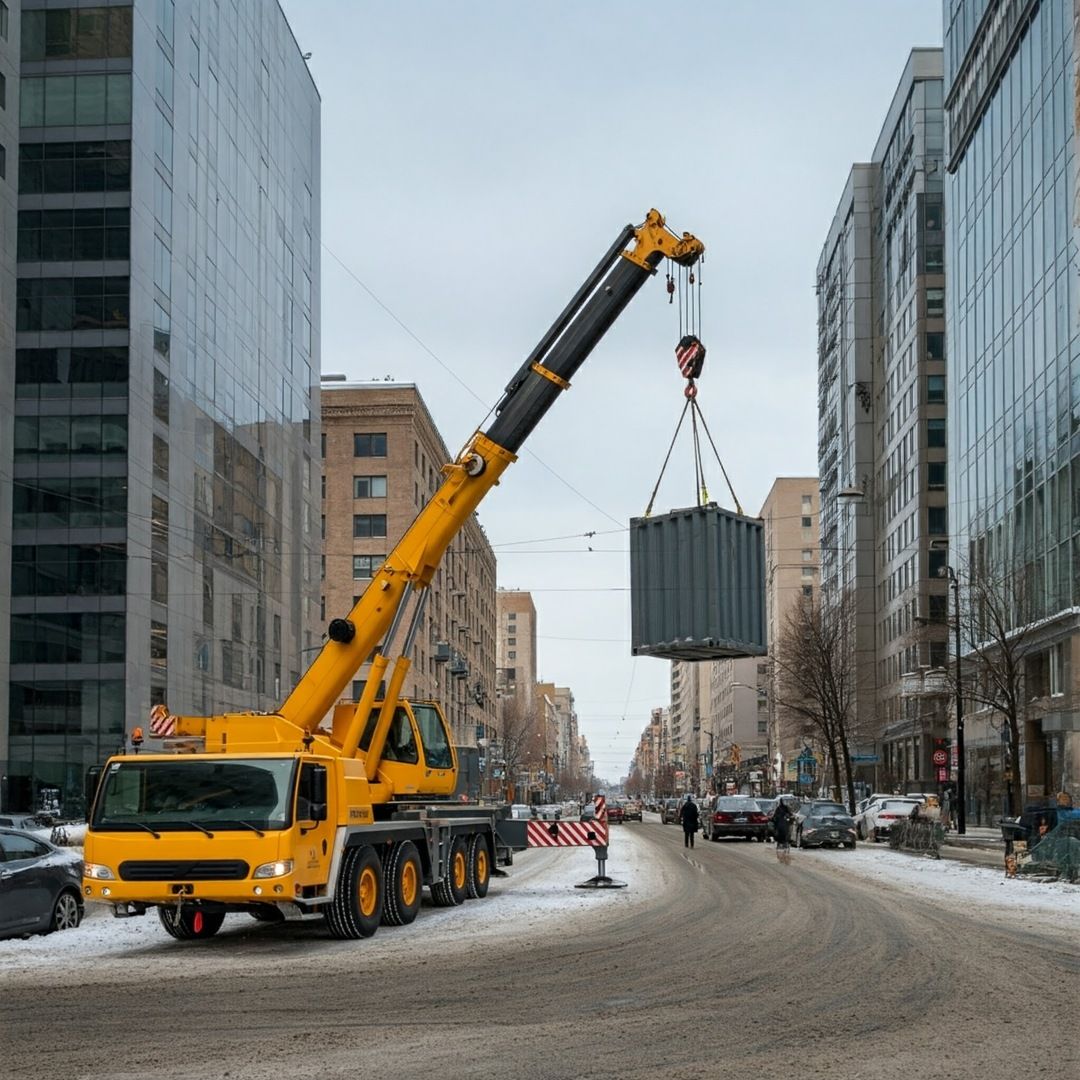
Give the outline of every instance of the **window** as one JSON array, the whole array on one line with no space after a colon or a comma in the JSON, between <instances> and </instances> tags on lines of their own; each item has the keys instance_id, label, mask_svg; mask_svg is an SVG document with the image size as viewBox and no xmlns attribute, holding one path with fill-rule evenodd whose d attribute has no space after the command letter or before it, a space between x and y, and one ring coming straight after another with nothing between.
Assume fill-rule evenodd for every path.
<instances>
[{"instance_id":1,"label":"window","mask_svg":"<svg viewBox=\"0 0 1080 1080\"><path fill-rule=\"evenodd\" d=\"M324 460L326 457L327 437L325 432L320 434L320 448L321 456Z\"/></svg>"},{"instance_id":2,"label":"window","mask_svg":"<svg viewBox=\"0 0 1080 1080\"><path fill-rule=\"evenodd\" d=\"M154 434L153 441L153 475L167 484L169 477L169 444L163 439Z\"/></svg>"},{"instance_id":3,"label":"window","mask_svg":"<svg viewBox=\"0 0 1080 1080\"><path fill-rule=\"evenodd\" d=\"M925 268L928 273L941 273L944 269L944 251L943 246L928 246L926 249L926 255Z\"/></svg>"},{"instance_id":4,"label":"window","mask_svg":"<svg viewBox=\"0 0 1080 1080\"><path fill-rule=\"evenodd\" d=\"M67 664L74 663L115 663L124 661L125 645L125 615L121 613L69 613L51 612L11 616L12 643L11 648L11 663Z\"/></svg>"},{"instance_id":5,"label":"window","mask_svg":"<svg viewBox=\"0 0 1080 1080\"><path fill-rule=\"evenodd\" d=\"M803 513L807 513L812 511L813 496L808 494L803 494L801 497L802 507Z\"/></svg>"},{"instance_id":6,"label":"window","mask_svg":"<svg viewBox=\"0 0 1080 1080\"><path fill-rule=\"evenodd\" d=\"M382 498L387 496L387 477L383 476L354 476L354 499L369 498Z\"/></svg>"},{"instance_id":7,"label":"window","mask_svg":"<svg viewBox=\"0 0 1080 1080\"><path fill-rule=\"evenodd\" d=\"M933 578L941 577L944 574L947 563L947 552L942 550L931 549L928 554L928 575Z\"/></svg>"},{"instance_id":8,"label":"window","mask_svg":"<svg viewBox=\"0 0 1080 1080\"><path fill-rule=\"evenodd\" d=\"M0 143L0 179L6 179L6 148Z\"/></svg>"},{"instance_id":9,"label":"window","mask_svg":"<svg viewBox=\"0 0 1080 1080\"><path fill-rule=\"evenodd\" d=\"M943 417L938 419L928 419L927 424L927 447L934 448L944 448L946 445L946 421Z\"/></svg>"},{"instance_id":10,"label":"window","mask_svg":"<svg viewBox=\"0 0 1080 1080\"><path fill-rule=\"evenodd\" d=\"M125 456L127 449L127 415L90 415L62 416L18 416L15 425L15 460L25 462L77 458L81 456L99 457L112 455Z\"/></svg>"},{"instance_id":11,"label":"window","mask_svg":"<svg viewBox=\"0 0 1080 1080\"><path fill-rule=\"evenodd\" d=\"M943 490L946 485L946 463L942 462L932 462L927 464L927 486L929 490Z\"/></svg>"},{"instance_id":12,"label":"window","mask_svg":"<svg viewBox=\"0 0 1080 1080\"><path fill-rule=\"evenodd\" d=\"M812 516L802 516L801 521L802 528L808 528L812 527Z\"/></svg>"},{"instance_id":13,"label":"window","mask_svg":"<svg viewBox=\"0 0 1080 1080\"><path fill-rule=\"evenodd\" d=\"M128 376L128 351L126 347L98 347L76 348L61 347L41 349L20 349L16 351L16 396L57 398L80 397L126 396Z\"/></svg>"},{"instance_id":14,"label":"window","mask_svg":"<svg viewBox=\"0 0 1080 1080\"><path fill-rule=\"evenodd\" d=\"M932 668L944 668L947 664L948 657L947 650L947 644L942 641L932 641L929 646L929 663Z\"/></svg>"},{"instance_id":15,"label":"window","mask_svg":"<svg viewBox=\"0 0 1080 1080\"><path fill-rule=\"evenodd\" d=\"M802 585L802 593L805 598L813 598L813 585Z\"/></svg>"},{"instance_id":16,"label":"window","mask_svg":"<svg viewBox=\"0 0 1080 1080\"><path fill-rule=\"evenodd\" d=\"M932 318L942 317L944 314L944 307L945 293L944 289L938 288L928 288L926 291L926 311L927 317Z\"/></svg>"},{"instance_id":17,"label":"window","mask_svg":"<svg viewBox=\"0 0 1080 1080\"><path fill-rule=\"evenodd\" d=\"M510 612L507 616L508 622L516 622L516 612Z\"/></svg>"},{"instance_id":18,"label":"window","mask_svg":"<svg viewBox=\"0 0 1080 1080\"><path fill-rule=\"evenodd\" d=\"M948 614L948 599L947 595L932 595L928 597L929 605L929 619L933 622L945 622Z\"/></svg>"},{"instance_id":19,"label":"window","mask_svg":"<svg viewBox=\"0 0 1080 1080\"><path fill-rule=\"evenodd\" d=\"M385 433L355 433L354 438L354 457L386 457L387 451L387 437Z\"/></svg>"},{"instance_id":20,"label":"window","mask_svg":"<svg viewBox=\"0 0 1080 1080\"><path fill-rule=\"evenodd\" d=\"M128 327L128 279L124 277L92 278L47 278L19 279L17 283L17 331L70 331L90 329L120 329Z\"/></svg>"},{"instance_id":21,"label":"window","mask_svg":"<svg viewBox=\"0 0 1080 1080\"><path fill-rule=\"evenodd\" d=\"M943 375L928 375L926 380L927 390L926 399L928 404L939 404L944 403L946 399L945 378Z\"/></svg>"},{"instance_id":22,"label":"window","mask_svg":"<svg viewBox=\"0 0 1080 1080\"><path fill-rule=\"evenodd\" d=\"M926 333L926 356L927 360L941 360L945 359L945 335L942 333Z\"/></svg>"},{"instance_id":23,"label":"window","mask_svg":"<svg viewBox=\"0 0 1080 1080\"><path fill-rule=\"evenodd\" d=\"M1059 642L1049 649L1049 689L1051 696L1062 696L1065 692L1065 662L1064 643Z\"/></svg>"},{"instance_id":24,"label":"window","mask_svg":"<svg viewBox=\"0 0 1080 1080\"><path fill-rule=\"evenodd\" d=\"M0 38L7 41L9 30L9 9L7 4L4 0L0 0Z\"/></svg>"},{"instance_id":25,"label":"window","mask_svg":"<svg viewBox=\"0 0 1080 1080\"><path fill-rule=\"evenodd\" d=\"M121 595L125 592L126 582L125 546L121 544L96 544L91 545L15 545L12 549L12 594L20 596L60 596L71 595L88 596Z\"/></svg>"},{"instance_id":26,"label":"window","mask_svg":"<svg viewBox=\"0 0 1080 1080\"><path fill-rule=\"evenodd\" d=\"M516 660L516 651L508 651L508 659L512 660Z\"/></svg>"},{"instance_id":27,"label":"window","mask_svg":"<svg viewBox=\"0 0 1080 1080\"><path fill-rule=\"evenodd\" d=\"M802 562L813 562L813 549L802 549Z\"/></svg>"},{"instance_id":28,"label":"window","mask_svg":"<svg viewBox=\"0 0 1080 1080\"><path fill-rule=\"evenodd\" d=\"M81 74L22 78L20 84L20 126L25 127L67 127L75 125L102 126L108 124L129 124L131 119L131 74Z\"/></svg>"},{"instance_id":29,"label":"window","mask_svg":"<svg viewBox=\"0 0 1080 1080\"><path fill-rule=\"evenodd\" d=\"M18 219L17 257L19 261L34 261L127 260L129 256L129 210L125 208L95 208L78 210L41 210L19 211Z\"/></svg>"},{"instance_id":30,"label":"window","mask_svg":"<svg viewBox=\"0 0 1080 1080\"><path fill-rule=\"evenodd\" d=\"M167 667L168 641L167 636L167 625L157 621L152 621L150 639L150 663L151 669L159 674Z\"/></svg>"},{"instance_id":31,"label":"window","mask_svg":"<svg viewBox=\"0 0 1080 1080\"><path fill-rule=\"evenodd\" d=\"M21 26L21 58L25 61L121 58L130 58L132 54L132 6L74 8L67 9L23 11Z\"/></svg>"},{"instance_id":32,"label":"window","mask_svg":"<svg viewBox=\"0 0 1080 1080\"><path fill-rule=\"evenodd\" d=\"M386 537L387 533L386 528L386 515L353 515L354 538Z\"/></svg>"},{"instance_id":33,"label":"window","mask_svg":"<svg viewBox=\"0 0 1080 1080\"><path fill-rule=\"evenodd\" d=\"M353 579L371 579L385 561L385 555L353 555ZM354 598L354 604L359 598Z\"/></svg>"},{"instance_id":34,"label":"window","mask_svg":"<svg viewBox=\"0 0 1080 1080\"><path fill-rule=\"evenodd\" d=\"M114 140L109 142L49 143L24 143L20 145L19 164L19 192L26 194L58 194L80 192L130 191L131 152L129 141Z\"/></svg>"},{"instance_id":35,"label":"window","mask_svg":"<svg viewBox=\"0 0 1080 1080\"><path fill-rule=\"evenodd\" d=\"M943 227L943 202L933 199L927 198L925 204L925 229L931 231L940 231Z\"/></svg>"},{"instance_id":36,"label":"window","mask_svg":"<svg viewBox=\"0 0 1080 1080\"><path fill-rule=\"evenodd\" d=\"M0 108L6 109L6 78L2 72L0 72Z\"/></svg>"}]
</instances>

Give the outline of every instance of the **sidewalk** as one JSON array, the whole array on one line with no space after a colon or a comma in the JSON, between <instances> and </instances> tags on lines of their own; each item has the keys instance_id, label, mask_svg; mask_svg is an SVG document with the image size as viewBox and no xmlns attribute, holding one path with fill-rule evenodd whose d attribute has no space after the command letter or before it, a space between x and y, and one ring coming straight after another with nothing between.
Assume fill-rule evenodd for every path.
<instances>
[{"instance_id":1,"label":"sidewalk","mask_svg":"<svg viewBox=\"0 0 1080 1080\"><path fill-rule=\"evenodd\" d=\"M1002 865L1004 860L1004 841L1000 828L973 826L967 826L964 835L957 835L955 827L947 831L942 851L943 857L958 861L976 863L982 865Z\"/></svg>"}]
</instances>

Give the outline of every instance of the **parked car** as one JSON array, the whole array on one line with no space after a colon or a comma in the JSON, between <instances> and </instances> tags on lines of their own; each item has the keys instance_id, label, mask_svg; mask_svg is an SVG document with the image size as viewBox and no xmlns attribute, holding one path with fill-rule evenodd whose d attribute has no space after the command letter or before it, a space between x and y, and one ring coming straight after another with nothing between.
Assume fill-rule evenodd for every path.
<instances>
[{"instance_id":1,"label":"parked car","mask_svg":"<svg viewBox=\"0 0 1080 1080\"><path fill-rule=\"evenodd\" d=\"M909 817L916 808L923 806L920 800L910 798L892 797L871 805L863 816L863 829L866 837L876 842L887 839L892 826L896 821Z\"/></svg>"},{"instance_id":2,"label":"parked car","mask_svg":"<svg viewBox=\"0 0 1080 1080\"><path fill-rule=\"evenodd\" d=\"M764 842L767 830L768 818L755 799L747 796L716 796L706 801L702 815L702 827L705 838L715 841L722 836L739 836Z\"/></svg>"},{"instance_id":3,"label":"parked car","mask_svg":"<svg viewBox=\"0 0 1080 1080\"><path fill-rule=\"evenodd\" d=\"M668 798L663 801L661 813L661 821L665 824L672 823L679 824L679 812L681 800L674 798Z\"/></svg>"},{"instance_id":4,"label":"parked car","mask_svg":"<svg viewBox=\"0 0 1080 1080\"><path fill-rule=\"evenodd\" d=\"M24 831L0 827L0 938L76 928L81 921L84 909L81 891L83 863L74 852L57 847Z\"/></svg>"},{"instance_id":5,"label":"parked car","mask_svg":"<svg viewBox=\"0 0 1080 1080\"><path fill-rule=\"evenodd\" d=\"M798 807L794 808L793 833L793 840L797 841L799 828L815 808L829 809L838 814L848 814L849 812L845 805L834 800L820 799L815 799L800 803Z\"/></svg>"},{"instance_id":6,"label":"parked car","mask_svg":"<svg viewBox=\"0 0 1080 1080\"><path fill-rule=\"evenodd\" d=\"M624 810L624 820L630 820L642 821L642 803L637 800L629 800L625 803Z\"/></svg>"},{"instance_id":7,"label":"parked car","mask_svg":"<svg viewBox=\"0 0 1080 1080\"><path fill-rule=\"evenodd\" d=\"M854 820L845 809L834 803L820 803L811 806L806 814L797 826L797 843L800 848L807 848L813 846L842 846L855 849L857 833Z\"/></svg>"}]
</instances>

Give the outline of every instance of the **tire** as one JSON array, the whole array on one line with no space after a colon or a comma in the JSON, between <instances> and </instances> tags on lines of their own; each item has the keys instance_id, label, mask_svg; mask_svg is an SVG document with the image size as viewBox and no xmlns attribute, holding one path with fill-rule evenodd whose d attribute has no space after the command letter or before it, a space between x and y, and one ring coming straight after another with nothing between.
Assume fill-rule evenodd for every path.
<instances>
[{"instance_id":1,"label":"tire","mask_svg":"<svg viewBox=\"0 0 1080 1080\"><path fill-rule=\"evenodd\" d=\"M804 850L807 849L807 844L803 837L801 831L798 837L797 845L800 850Z\"/></svg>"},{"instance_id":2,"label":"tire","mask_svg":"<svg viewBox=\"0 0 1080 1080\"><path fill-rule=\"evenodd\" d=\"M467 894L469 898L485 898L488 892L491 876L491 861L486 836L477 833L470 840L468 845L467 862L468 869Z\"/></svg>"},{"instance_id":3,"label":"tire","mask_svg":"<svg viewBox=\"0 0 1080 1080\"><path fill-rule=\"evenodd\" d=\"M55 901L50 920L48 933L77 928L81 921L82 913L77 894L71 890L63 890Z\"/></svg>"},{"instance_id":4,"label":"tire","mask_svg":"<svg viewBox=\"0 0 1080 1080\"><path fill-rule=\"evenodd\" d=\"M378 928L383 912L384 878L382 863L372 847L366 845L347 849L343 860L333 901L326 907L325 916L330 932L336 939L349 940L372 936Z\"/></svg>"},{"instance_id":5,"label":"tire","mask_svg":"<svg viewBox=\"0 0 1080 1080\"><path fill-rule=\"evenodd\" d=\"M407 925L414 921L421 906L423 878L422 866L416 844L407 840L393 845L384 865L385 881L385 896L381 921L385 925Z\"/></svg>"},{"instance_id":6,"label":"tire","mask_svg":"<svg viewBox=\"0 0 1080 1080\"><path fill-rule=\"evenodd\" d=\"M856 850L857 846L857 841L852 841L843 845L847 848L851 850Z\"/></svg>"},{"instance_id":7,"label":"tire","mask_svg":"<svg viewBox=\"0 0 1080 1080\"><path fill-rule=\"evenodd\" d=\"M862 822L860 822L857 827L857 838L860 840L866 840L866 835L864 826Z\"/></svg>"},{"instance_id":8,"label":"tire","mask_svg":"<svg viewBox=\"0 0 1080 1080\"><path fill-rule=\"evenodd\" d=\"M880 841L876 827L875 827L872 832L871 838L873 843L879 843Z\"/></svg>"},{"instance_id":9,"label":"tire","mask_svg":"<svg viewBox=\"0 0 1080 1080\"><path fill-rule=\"evenodd\" d=\"M285 921L285 915L277 908L271 905L260 905L249 910L250 915L257 921L269 924L277 924Z\"/></svg>"},{"instance_id":10,"label":"tire","mask_svg":"<svg viewBox=\"0 0 1080 1080\"><path fill-rule=\"evenodd\" d=\"M159 920L166 931L177 940L207 939L213 936L220 930L225 918L224 912L209 912L188 904L178 908L174 905L160 905L158 909Z\"/></svg>"},{"instance_id":11,"label":"tire","mask_svg":"<svg viewBox=\"0 0 1080 1080\"><path fill-rule=\"evenodd\" d=\"M468 896L468 852L464 837L458 836L452 841L446 876L440 881L431 884L432 899L436 906L449 907L460 905Z\"/></svg>"}]
</instances>

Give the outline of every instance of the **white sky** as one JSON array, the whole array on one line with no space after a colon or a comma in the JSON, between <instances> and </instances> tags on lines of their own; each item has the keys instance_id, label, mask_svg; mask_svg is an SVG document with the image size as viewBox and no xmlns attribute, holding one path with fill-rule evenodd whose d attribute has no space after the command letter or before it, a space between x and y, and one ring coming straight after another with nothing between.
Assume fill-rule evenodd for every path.
<instances>
[{"instance_id":1,"label":"white sky","mask_svg":"<svg viewBox=\"0 0 1080 1080\"><path fill-rule=\"evenodd\" d=\"M350 0L280 0L322 95L322 368L358 380L385 377L416 383L452 452L480 425L505 383L627 222L640 222L652 205L706 243L702 337L709 350L699 400L743 508L756 514L776 475L816 475L816 262L852 162L868 159L911 47L941 44L941 0L849 0L638 3L634 0L375 3ZM571 688L600 775L613 780L624 773L651 707L669 702L667 662L629 657L628 518L643 513L682 406L682 382L672 356L679 329L661 277L645 286L529 440L521 457L479 512L497 554L499 586L532 590L539 615L539 677ZM694 504L690 445L677 446L655 511ZM714 461L709 494L731 506ZM357 277L431 352L427 352L356 282Z\"/></svg>"}]
</instances>

